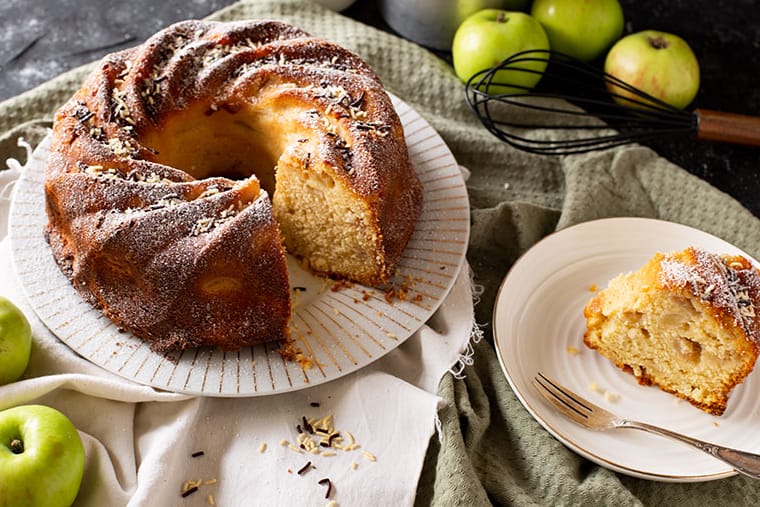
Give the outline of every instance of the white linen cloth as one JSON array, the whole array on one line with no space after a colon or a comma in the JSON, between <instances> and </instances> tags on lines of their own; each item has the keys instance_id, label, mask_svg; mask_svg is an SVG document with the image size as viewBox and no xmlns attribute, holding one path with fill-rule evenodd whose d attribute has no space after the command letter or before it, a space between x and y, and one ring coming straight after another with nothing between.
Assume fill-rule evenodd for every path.
<instances>
[{"instance_id":1,"label":"white linen cloth","mask_svg":"<svg viewBox=\"0 0 760 507\"><path fill-rule=\"evenodd\" d=\"M367 367L336 381L290 393L254 398L205 398L165 392L121 378L87 361L63 344L37 319L16 278L7 237L0 242L0 293L22 309L32 325L34 341L31 361L21 381L0 387L0 410L23 404L39 403L54 407L68 416L80 431L88 462L75 506L228 506L339 505L411 505L430 438L434 435L438 404L443 402L436 394L439 381L447 370L466 360L466 350L475 326L468 266L464 266L453 289L429 322L398 348ZM361 447L352 451L338 451L334 457L300 453L280 443L283 439L295 445L302 416L318 418L331 414L345 439L349 431ZM8 214L8 199L0 199L0 233L4 233ZM186 497L180 495L184 483L193 480L203 481L196 492ZM10 163L11 171L0 171L4 183L21 172ZM328 477L333 485L329 499L324 498L328 487L318 481ZM314 468L303 474L296 473L310 460ZM203 450L201 457L190 456Z\"/></svg>"}]
</instances>

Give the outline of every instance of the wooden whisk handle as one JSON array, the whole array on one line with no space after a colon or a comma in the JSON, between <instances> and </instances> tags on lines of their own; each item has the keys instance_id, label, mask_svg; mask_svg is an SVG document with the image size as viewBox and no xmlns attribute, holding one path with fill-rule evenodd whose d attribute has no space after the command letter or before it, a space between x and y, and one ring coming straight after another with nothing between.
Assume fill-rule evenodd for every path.
<instances>
[{"instance_id":1,"label":"wooden whisk handle","mask_svg":"<svg viewBox=\"0 0 760 507\"><path fill-rule=\"evenodd\" d=\"M696 139L753 146L760 146L760 117L700 109L696 109L697 124Z\"/></svg>"}]
</instances>

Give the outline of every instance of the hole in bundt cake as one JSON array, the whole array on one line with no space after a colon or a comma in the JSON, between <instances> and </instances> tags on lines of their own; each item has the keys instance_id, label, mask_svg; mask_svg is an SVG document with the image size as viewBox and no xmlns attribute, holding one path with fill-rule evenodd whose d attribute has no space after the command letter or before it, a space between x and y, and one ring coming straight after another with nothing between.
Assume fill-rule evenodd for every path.
<instances>
[{"instance_id":1,"label":"hole in bundt cake","mask_svg":"<svg viewBox=\"0 0 760 507\"><path fill-rule=\"evenodd\" d=\"M198 179L219 176L235 179L244 179L253 174L259 179L263 188L272 196L275 189L274 167L293 134L285 133L294 129L293 121L262 109L255 110L251 107L221 108L210 109L201 104L175 112L154 132L146 132L141 138L142 143L158 153L156 161L182 170Z\"/></svg>"},{"instance_id":2,"label":"hole in bundt cake","mask_svg":"<svg viewBox=\"0 0 760 507\"><path fill-rule=\"evenodd\" d=\"M198 105L176 112L154 131L141 134L141 142L158 153L155 161L183 170L198 179L219 176L244 178L254 174L272 198L273 210L288 251L303 259L312 270L327 274L353 273L355 279L373 276L381 259L376 259L373 254L377 240L368 204L329 173L334 167L324 167L331 163L312 154L322 149L301 124L303 109L296 107L275 111L252 104L232 108L218 107L210 111L208 105Z\"/></svg>"}]
</instances>

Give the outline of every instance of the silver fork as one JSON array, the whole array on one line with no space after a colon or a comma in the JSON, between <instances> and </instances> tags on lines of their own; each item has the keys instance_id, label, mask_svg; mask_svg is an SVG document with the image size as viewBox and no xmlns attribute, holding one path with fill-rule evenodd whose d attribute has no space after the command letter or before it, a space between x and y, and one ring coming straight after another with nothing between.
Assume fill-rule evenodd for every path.
<instances>
[{"instance_id":1,"label":"silver fork","mask_svg":"<svg viewBox=\"0 0 760 507\"><path fill-rule=\"evenodd\" d=\"M635 429L671 438L692 446L726 463L742 474L760 480L760 455L725 447L693 438L662 428L645 423L621 418L594 404L559 384L558 382L539 372L533 380L533 384L542 395L564 414L577 423L592 430L603 430L623 428Z\"/></svg>"}]
</instances>

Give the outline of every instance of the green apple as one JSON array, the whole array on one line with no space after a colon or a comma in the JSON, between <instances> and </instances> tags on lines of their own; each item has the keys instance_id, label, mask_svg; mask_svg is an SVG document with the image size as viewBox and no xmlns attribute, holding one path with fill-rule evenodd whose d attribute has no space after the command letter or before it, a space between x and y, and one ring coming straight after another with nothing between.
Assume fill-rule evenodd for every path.
<instances>
[{"instance_id":1,"label":"green apple","mask_svg":"<svg viewBox=\"0 0 760 507\"><path fill-rule=\"evenodd\" d=\"M618 0L535 0L532 5L531 15L540 22L547 34L552 50L562 53L587 62L591 61L602 55L622 35L624 26L624 16L622 8Z\"/></svg>"},{"instance_id":2,"label":"green apple","mask_svg":"<svg viewBox=\"0 0 760 507\"><path fill-rule=\"evenodd\" d=\"M672 34L651 30L647 30L623 37L610 50L606 58L604 68L605 72L646 93L676 108L682 109L690 104L698 92L700 81L700 71L697 59L689 45L681 38ZM615 101L623 105L647 109L647 105L641 105L628 101L627 97L642 102L651 103L607 81L607 87Z\"/></svg>"},{"instance_id":3,"label":"green apple","mask_svg":"<svg viewBox=\"0 0 760 507\"><path fill-rule=\"evenodd\" d=\"M467 17L457 29L452 44L452 59L456 74L463 82L467 82L472 76L481 71L492 68L516 53L529 50L549 50L549 42L545 32L539 23L526 13L493 9L483 9ZM500 70L495 73L493 82L508 83L515 86L493 86L488 91L494 93L517 93L531 89L537 84L546 68L546 61L524 62L519 66L534 72L526 72L519 70Z\"/></svg>"},{"instance_id":4,"label":"green apple","mask_svg":"<svg viewBox=\"0 0 760 507\"><path fill-rule=\"evenodd\" d=\"M0 296L0 385L14 382L20 378L26 369L30 357L32 340L30 324L19 308L6 298Z\"/></svg>"},{"instance_id":5,"label":"green apple","mask_svg":"<svg viewBox=\"0 0 760 507\"><path fill-rule=\"evenodd\" d=\"M69 507L77 496L83 476L85 461L85 453L79 434L70 420L61 412L53 408L41 405L24 405L0 411L0 507Z\"/></svg>"}]
</instances>

